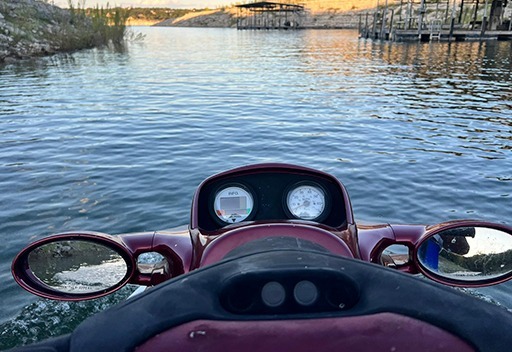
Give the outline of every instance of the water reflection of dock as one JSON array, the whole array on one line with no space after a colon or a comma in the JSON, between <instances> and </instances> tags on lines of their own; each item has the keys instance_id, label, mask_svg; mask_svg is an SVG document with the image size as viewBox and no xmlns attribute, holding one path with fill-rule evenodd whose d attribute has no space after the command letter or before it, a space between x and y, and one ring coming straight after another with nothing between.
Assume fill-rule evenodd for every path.
<instances>
[{"instance_id":1,"label":"water reflection of dock","mask_svg":"<svg viewBox=\"0 0 512 352\"><path fill-rule=\"evenodd\" d=\"M383 0L377 0L377 6L374 12L360 15L359 22L359 31L362 38L399 41L430 41L434 40L451 41L482 40L512 40L512 9L507 8L508 0L502 0L404 0L396 1L388 0L382 5Z\"/></svg>"}]
</instances>

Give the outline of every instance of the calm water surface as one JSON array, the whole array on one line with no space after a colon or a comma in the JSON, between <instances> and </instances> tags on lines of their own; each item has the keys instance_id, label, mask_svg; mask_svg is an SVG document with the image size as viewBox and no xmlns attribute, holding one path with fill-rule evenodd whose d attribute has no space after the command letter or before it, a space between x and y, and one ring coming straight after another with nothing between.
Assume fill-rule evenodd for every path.
<instances>
[{"instance_id":1,"label":"calm water surface","mask_svg":"<svg viewBox=\"0 0 512 352\"><path fill-rule=\"evenodd\" d=\"M29 242L53 233L81 229L117 233L168 228L187 223L192 194L201 180L214 173L244 164L260 162L287 162L313 167L334 174L348 187L357 220L403 223L433 223L458 218L474 218L512 224L510 208L512 201L512 50L510 42L409 44L361 42L353 31L241 31L222 29L137 28L147 36L143 42L129 42L124 50L91 50L0 67L0 308L0 349L69 330L85 317L124 298L128 290L100 300L75 304L41 300L20 289L10 276L10 262L18 251ZM485 298L512 307L511 284L484 290Z\"/></svg>"}]
</instances>

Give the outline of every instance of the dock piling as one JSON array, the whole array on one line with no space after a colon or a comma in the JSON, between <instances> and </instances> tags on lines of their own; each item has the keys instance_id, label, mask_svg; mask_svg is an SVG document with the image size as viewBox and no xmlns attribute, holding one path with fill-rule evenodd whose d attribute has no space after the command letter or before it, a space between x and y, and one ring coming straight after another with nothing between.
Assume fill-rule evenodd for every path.
<instances>
[{"instance_id":1,"label":"dock piling","mask_svg":"<svg viewBox=\"0 0 512 352\"><path fill-rule=\"evenodd\" d=\"M476 0L406 0L395 1L394 4L386 0L384 4L379 0L377 0L377 6L373 12L373 21L369 20L371 13L366 13L364 24L361 16L359 20L360 37L384 40L405 41L427 41L435 39L440 41L489 40L512 40L512 12L510 12L510 20L508 24L504 21L505 7L512 6L512 1L494 0ZM404 14L406 20L401 20ZM395 21L396 15L400 20ZM418 17L413 17L415 12Z\"/></svg>"}]
</instances>

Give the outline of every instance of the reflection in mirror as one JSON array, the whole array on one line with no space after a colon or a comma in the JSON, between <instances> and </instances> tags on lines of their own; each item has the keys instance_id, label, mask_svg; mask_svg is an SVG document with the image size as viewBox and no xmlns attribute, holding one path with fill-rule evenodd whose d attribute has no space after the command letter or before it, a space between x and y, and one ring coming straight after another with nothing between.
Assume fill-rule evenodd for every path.
<instances>
[{"instance_id":1,"label":"reflection in mirror","mask_svg":"<svg viewBox=\"0 0 512 352\"><path fill-rule=\"evenodd\" d=\"M436 234L423 243L418 250L418 261L429 271L444 278L468 281L475 281L496 278L512 272L512 236L504 231L483 227L461 227L443 231Z\"/></svg>"},{"instance_id":2,"label":"reflection in mirror","mask_svg":"<svg viewBox=\"0 0 512 352\"><path fill-rule=\"evenodd\" d=\"M117 252L110 248L100 244L80 239L74 240L58 241L45 244L33 250L28 257L28 265L33 274L43 283L56 291L74 294L81 294L99 292L117 285L126 276L128 269L126 262Z\"/></svg>"},{"instance_id":3,"label":"reflection in mirror","mask_svg":"<svg viewBox=\"0 0 512 352\"><path fill-rule=\"evenodd\" d=\"M154 274L159 273L164 274L168 272L169 266L167 261L164 256L163 256L157 252L146 252L139 255L137 259L137 268L141 274Z\"/></svg>"},{"instance_id":4,"label":"reflection in mirror","mask_svg":"<svg viewBox=\"0 0 512 352\"><path fill-rule=\"evenodd\" d=\"M385 248L382 253L380 259L380 264L389 267L398 267L409 263L410 259L409 254L409 249L407 246L399 244L394 244Z\"/></svg>"}]
</instances>

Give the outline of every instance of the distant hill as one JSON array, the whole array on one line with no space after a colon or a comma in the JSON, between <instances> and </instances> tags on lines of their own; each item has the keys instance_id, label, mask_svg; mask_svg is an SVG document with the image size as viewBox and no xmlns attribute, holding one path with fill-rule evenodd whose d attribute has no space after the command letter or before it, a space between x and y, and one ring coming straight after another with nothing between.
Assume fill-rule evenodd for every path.
<instances>
[{"instance_id":1,"label":"distant hill","mask_svg":"<svg viewBox=\"0 0 512 352\"><path fill-rule=\"evenodd\" d=\"M169 26L196 27L232 27L236 26L236 21L237 11L233 4L232 6L221 7L214 9L184 9L154 8L133 8L129 9L129 14L128 25L146 25ZM363 0L355 1L333 0L277 0L276 2L290 3L304 5L306 12L305 26L316 28L340 28L355 27L358 19L349 15L375 7L377 0ZM393 3L397 0L388 0L389 5Z\"/></svg>"},{"instance_id":2,"label":"distant hill","mask_svg":"<svg viewBox=\"0 0 512 352\"><path fill-rule=\"evenodd\" d=\"M290 1L288 2L304 5L309 11L314 12L330 12L351 11L366 10L371 8L375 8L377 4L377 0L359 0L355 1L343 0L304 0L300 1ZM388 0L388 4L392 4L400 1L394 0ZM380 5L383 5L386 1L382 0Z\"/></svg>"},{"instance_id":3,"label":"distant hill","mask_svg":"<svg viewBox=\"0 0 512 352\"><path fill-rule=\"evenodd\" d=\"M401 19L411 15L414 20L418 18L420 11L420 1L414 1L412 9L408 5L409 1L401 0L359 0L355 1L343 0L274 0L278 2L303 5L305 10L301 17L297 22L303 28L356 28L363 19L362 15L369 13L372 21L377 3L381 9L387 4L393 11L393 15ZM157 24L163 26L214 27L236 27L238 12L235 5L228 7L202 11L197 10L191 11L180 17L172 17ZM503 7L507 2L497 0L489 1L486 9L481 0L476 17L476 21L481 21L486 11L491 24L490 29L496 29L503 26L508 28L512 14L512 6ZM437 2L431 1L425 1L424 18L425 23L434 20L446 20L446 14L451 12L452 4L446 12L447 2L441 1ZM473 20L475 4L467 0L461 13L461 1L455 9L458 21L467 26ZM249 3L253 1L245 1Z\"/></svg>"},{"instance_id":4,"label":"distant hill","mask_svg":"<svg viewBox=\"0 0 512 352\"><path fill-rule=\"evenodd\" d=\"M197 11L198 10L185 9L157 8L130 8L125 10L128 12L128 16L127 25L152 25L169 19L173 19L178 18L184 16L189 13Z\"/></svg>"},{"instance_id":5,"label":"distant hill","mask_svg":"<svg viewBox=\"0 0 512 352\"><path fill-rule=\"evenodd\" d=\"M303 5L305 9L302 26L310 28L353 28L357 27L359 19L357 13L373 8L376 4L375 0L346 1L340 0L278 0L274 2L280 2ZM174 14L165 20L160 22L156 20L152 23L138 23L162 26L195 27L236 27L237 17L238 13L237 8L234 6L221 7L216 9L190 10L181 16L176 16ZM389 5L396 1L394 0L388 0ZM135 24L138 22L135 21L128 24ZM149 15L145 15L147 19L151 17Z\"/></svg>"}]
</instances>

